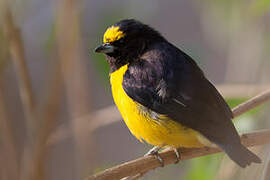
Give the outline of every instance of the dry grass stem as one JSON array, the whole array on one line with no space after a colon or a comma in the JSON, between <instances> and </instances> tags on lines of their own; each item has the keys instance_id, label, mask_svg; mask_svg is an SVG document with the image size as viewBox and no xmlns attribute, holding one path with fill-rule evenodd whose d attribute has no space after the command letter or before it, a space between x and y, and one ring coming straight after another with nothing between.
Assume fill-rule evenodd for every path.
<instances>
[{"instance_id":1,"label":"dry grass stem","mask_svg":"<svg viewBox=\"0 0 270 180\"><path fill-rule=\"evenodd\" d=\"M264 161L266 161L262 174L262 180L269 180L270 178L270 159L269 146L268 149L267 154L268 152L266 160Z\"/></svg>"},{"instance_id":2,"label":"dry grass stem","mask_svg":"<svg viewBox=\"0 0 270 180\"><path fill-rule=\"evenodd\" d=\"M5 103L2 101L4 100L2 90L2 85L0 85L0 142L1 150L0 148L1 160L1 161L6 163L1 163L5 166L2 167L3 169L2 175L5 176L5 179L18 179L19 177L19 170L18 157L18 153L15 144L15 140L12 131L13 130L10 124L7 113L5 109Z\"/></svg>"},{"instance_id":3,"label":"dry grass stem","mask_svg":"<svg viewBox=\"0 0 270 180\"><path fill-rule=\"evenodd\" d=\"M82 60L84 59L81 52L82 44L80 34L80 19L79 15L78 6L79 2L74 0L63 0L58 4L57 23L57 43L59 51L59 55L61 70L63 76L66 93L67 101L67 107L71 117L70 125L71 133L71 137L74 139L75 151L74 155L76 160L75 165L76 169L74 170L75 174L79 176L79 175L86 170L84 168L89 166L87 159L90 159L88 152L91 140L89 134L86 135L87 131L80 132L81 127L85 127L87 122L85 121L78 121L78 117L89 112L90 108L88 95L90 91L88 87L87 72L85 64Z\"/></svg>"},{"instance_id":4,"label":"dry grass stem","mask_svg":"<svg viewBox=\"0 0 270 180\"><path fill-rule=\"evenodd\" d=\"M31 88L31 83L29 73L27 68L26 61L22 39L20 31L14 24L11 13L9 9L10 8L5 8L4 11L4 24L5 32L6 32L9 43L9 48L11 56L12 57L19 84L21 100L22 100L25 116L26 116L28 131L29 132L33 133L35 127L34 127L36 123L35 116L35 111L34 106L35 108L32 86Z\"/></svg>"},{"instance_id":5,"label":"dry grass stem","mask_svg":"<svg viewBox=\"0 0 270 180\"><path fill-rule=\"evenodd\" d=\"M38 131L33 150L33 161L31 162L30 173L28 178L26 179L33 180L42 180L46 179L45 176L44 172L45 168L44 166L46 162L47 158L47 149L48 151L47 143L48 139L57 123L58 115L60 106L62 91L61 87L62 85L62 80L59 67L57 60L54 66L54 71L51 76L51 79L48 90L48 98L47 98L41 113L41 124Z\"/></svg>"}]
</instances>

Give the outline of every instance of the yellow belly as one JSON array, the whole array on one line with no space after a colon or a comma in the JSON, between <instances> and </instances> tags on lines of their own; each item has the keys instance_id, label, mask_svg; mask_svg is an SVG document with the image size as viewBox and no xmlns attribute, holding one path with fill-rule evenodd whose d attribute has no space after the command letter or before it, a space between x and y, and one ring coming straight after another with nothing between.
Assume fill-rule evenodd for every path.
<instances>
[{"instance_id":1,"label":"yellow belly","mask_svg":"<svg viewBox=\"0 0 270 180\"><path fill-rule=\"evenodd\" d=\"M110 74L110 80L112 88L112 92L114 100L126 124L130 130L133 135L143 143L143 140L152 145L161 147L165 146L178 147L201 147L204 145L200 142L201 137L198 132L183 126L179 123L170 119L164 115L160 115L159 120L152 118L150 114L146 111L142 111L143 106L135 102L127 95L122 87L123 76L127 68L127 64L116 71Z\"/></svg>"}]
</instances>

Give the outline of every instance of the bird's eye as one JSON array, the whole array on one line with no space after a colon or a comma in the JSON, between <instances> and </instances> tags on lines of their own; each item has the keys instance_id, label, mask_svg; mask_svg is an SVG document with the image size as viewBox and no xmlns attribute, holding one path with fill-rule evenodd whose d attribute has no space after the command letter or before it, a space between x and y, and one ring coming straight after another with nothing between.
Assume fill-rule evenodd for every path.
<instances>
[{"instance_id":1,"label":"bird's eye","mask_svg":"<svg viewBox=\"0 0 270 180\"><path fill-rule=\"evenodd\" d=\"M112 44L116 46L120 47L124 45L124 41L126 41L122 38L118 40L113 42Z\"/></svg>"},{"instance_id":2,"label":"bird's eye","mask_svg":"<svg viewBox=\"0 0 270 180\"><path fill-rule=\"evenodd\" d=\"M122 43L120 44L124 43L124 39L122 37L120 40L119 38L119 43Z\"/></svg>"}]
</instances>

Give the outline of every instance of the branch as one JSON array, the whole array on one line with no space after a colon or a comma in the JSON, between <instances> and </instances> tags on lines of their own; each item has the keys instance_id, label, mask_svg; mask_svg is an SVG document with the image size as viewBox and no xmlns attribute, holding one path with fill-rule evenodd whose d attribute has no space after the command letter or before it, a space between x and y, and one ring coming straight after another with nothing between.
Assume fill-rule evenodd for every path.
<instances>
[{"instance_id":1,"label":"branch","mask_svg":"<svg viewBox=\"0 0 270 180\"><path fill-rule=\"evenodd\" d=\"M94 130L110 124L121 120L121 116L115 105L112 105L107 107L90 114L91 115L86 115L75 119L78 121L86 122L89 124L80 127L78 133L92 132ZM245 94L246 96L246 92L256 91L256 92L260 89L264 89L268 86L270 90L270 85L268 85L258 86L256 89L254 85L247 86L249 85L221 85L217 87L224 95L229 97L233 96L233 97L240 94ZM234 117L238 116L252 108L259 105L270 98L270 94L267 90L265 92L257 96L242 104L241 104L233 109L233 111ZM49 138L48 145L52 145L67 138L72 136L72 133L69 132L62 126ZM234 90L238 92L237 93L233 95L232 91ZM233 86L232 90L229 91L229 86ZM246 91L243 90L246 88Z\"/></svg>"},{"instance_id":2,"label":"branch","mask_svg":"<svg viewBox=\"0 0 270 180\"><path fill-rule=\"evenodd\" d=\"M94 175L87 178L87 180L115 180L123 178L129 176L133 176L143 172L145 172L162 166L160 164L154 156L148 156L146 157L142 157L132 161L127 162L122 164L106 170ZM270 142L270 130L262 130L260 131L244 134L240 137L243 145L248 147L266 144ZM205 147L203 148L180 148L181 160L185 160L216 153L221 152L221 150L217 148L211 148ZM168 165L174 163L176 159L175 154L173 150L167 150L160 153L160 155L164 161L164 165Z\"/></svg>"},{"instance_id":3,"label":"branch","mask_svg":"<svg viewBox=\"0 0 270 180\"><path fill-rule=\"evenodd\" d=\"M220 84L216 86L219 92L226 98L241 98L252 97L256 95L265 90L270 89L270 84L231 84L225 83L227 84Z\"/></svg>"},{"instance_id":4,"label":"branch","mask_svg":"<svg viewBox=\"0 0 270 180\"><path fill-rule=\"evenodd\" d=\"M268 90L267 90L262 93L261 93L258 95L241 104L232 109L233 113L233 116L236 117L248 111L253 108L258 106L267 101L270 100L270 89Z\"/></svg>"},{"instance_id":5,"label":"branch","mask_svg":"<svg viewBox=\"0 0 270 180\"><path fill-rule=\"evenodd\" d=\"M83 124L77 131L77 133L82 134L90 133L94 131L94 130L121 120L121 116L115 105L112 105L97 111L89 114L82 117L76 118L75 121L82 122L81 124ZM52 134L48 141L48 145L53 145L66 139L72 137L72 132L66 130L65 126L61 126L56 132Z\"/></svg>"},{"instance_id":6,"label":"branch","mask_svg":"<svg viewBox=\"0 0 270 180\"><path fill-rule=\"evenodd\" d=\"M122 164L109 169L103 171L99 173L86 178L88 180L115 180L123 178L129 176L139 176L138 174L147 172L148 171L160 167L160 163L156 159L156 158L152 156L142 157L132 161L128 162ZM270 142L270 130L263 130L255 132L244 134L241 137L242 144L248 147L266 144ZM270 99L270 89L264 92L239 105L233 109L233 113L234 117L236 117L249 110L263 103ZM185 160L197 157L211 154L221 152L221 150L217 148L212 148L206 147L204 148L180 148L181 155L181 159ZM174 151L170 150L165 151L160 153L160 154L164 161L164 165L171 164L175 162L175 155Z\"/></svg>"}]
</instances>

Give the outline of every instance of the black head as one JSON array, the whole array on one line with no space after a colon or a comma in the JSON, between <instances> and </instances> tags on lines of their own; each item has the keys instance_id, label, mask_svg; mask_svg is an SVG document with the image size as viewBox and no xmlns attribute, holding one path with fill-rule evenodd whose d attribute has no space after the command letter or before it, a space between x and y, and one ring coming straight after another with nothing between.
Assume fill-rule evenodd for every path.
<instances>
[{"instance_id":1,"label":"black head","mask_svg":"<svg viewBox=\"0 0 270 180\"><path fill-rule=\"evenodd\" d=\"M157 31L150 27L136 20L132 19L127 19L118 22L108 28L104 34L103 40L103 44L95 49L95 52L102 53L106 53L108 61L112 69L117 69L124 65L132 62L138 60L141 55L146 51L149 46L157 42L164 41L164 39Z\"/></svg>"}]
</instances>

